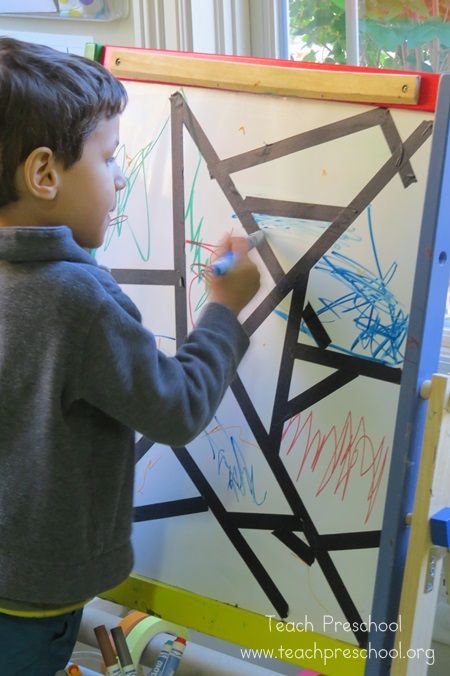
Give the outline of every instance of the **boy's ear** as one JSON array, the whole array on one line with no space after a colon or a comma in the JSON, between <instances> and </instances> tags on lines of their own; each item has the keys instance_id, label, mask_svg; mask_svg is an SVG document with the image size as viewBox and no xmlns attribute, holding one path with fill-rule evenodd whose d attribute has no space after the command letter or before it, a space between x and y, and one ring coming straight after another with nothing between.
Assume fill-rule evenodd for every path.
<instances>
[{"instance_id":1,"label":"boy's ear","mask_svg":"<svg viewBox=\"0 0 450 676\"><path fill-rule=\"evenodd\" d=\"M60 182L59 170L54 155L53 151L46 147L37 147L28 155L23 164L23 177L24 183L29 193L38 198L46 200L53 200L57 195Z\"/></svg>"}]
</instances>

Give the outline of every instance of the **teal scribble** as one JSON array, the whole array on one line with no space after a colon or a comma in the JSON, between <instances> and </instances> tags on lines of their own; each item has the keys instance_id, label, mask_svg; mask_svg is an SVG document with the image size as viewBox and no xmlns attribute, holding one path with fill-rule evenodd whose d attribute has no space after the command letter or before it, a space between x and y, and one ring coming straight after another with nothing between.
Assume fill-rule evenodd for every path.
<instances>
[{"instance_id":1,"label":"teal scribble","mask_svg":"<svg viewBox=\"0 0 450 676\"><path fill-rule=\"evenodd\" d=\"M198 284L205 284L201 273L209 264L210 257L202 258L205 248L203 247L202 228L204 224L204 218L202 216L196 220L195 211L195 191L201 165L203 159L200 153L198 153L198 158L193 178L189 192L189 195L185 212L185 221L188 227L189 236L188 241L190 252L194 251L193 259L191 265L191 270L195 271L196 275L195 279ZM206 303L208 294L205 287L203 293L195 304L193 310L196 312Z\"/></svg>"},{"instance_id":2,"label":"teal scribble","mask_svg":"<svg viewBox=\"0 0 450 676\"><path fill-rule=\"evenodd\" d=\"M248 466L243 455L239 442L233 435L229 434L220 422L216 415L214 418L216 425L212 430L204 432L212 453L212 457L217 463L217 467L218 475L225 474L227 481L227 489L233 491L238 503L240 496L245 497L247 493L251 496L252 500L257 506L261 506L265 502L267 495L267 490L259 500L256 494L254 471L253 465Z\"/></svg>"},{"instance_id":3,"label":"teal scribble","mask_svg":"<svg viewBox=\"0 0 450 676\"><path fill-rule=\"evenodd\" d=\"M271 230L278 232L285 231L297 235L306 241L308 237L317 236L321 231L325 231L331 224L327 221L313 221L300 218L295 218L272 215L253 213L252 215L259 228L266 232L270 236ZM356 233L356 230L353 226L343 233L334 247L334 251L338 250L343 246L348 246L353 242L357 242L361 241L361 237ZM238 218L236 214L233 214L232 218Z\"/></svg>"},{"instance_id":4,"label":"teal scribble","mask_svg":"<svg viewBox=\"0 0 450 676\"><path fill-rule=\"evenodd\" d=\"M132 159L128 157L125 144L120 146L116 155L116 160L126 180L126 185L124 189L117 193L117 200L116 215L107 231L102 250L107 251L113 239L122 237L125 223L128 231L131 235L140 259L146 262L150 259L151 251L151 227L152 223L151 206L146 188L148 184L147 167L152 154L161 138L169 123L170 118L168 117L154 139L138 151ZM142 177L142 200L143 212L138 224L139 230L130 222L126 213L128 203L135 187L136 181Z\"/></svg>"}]
</instances>

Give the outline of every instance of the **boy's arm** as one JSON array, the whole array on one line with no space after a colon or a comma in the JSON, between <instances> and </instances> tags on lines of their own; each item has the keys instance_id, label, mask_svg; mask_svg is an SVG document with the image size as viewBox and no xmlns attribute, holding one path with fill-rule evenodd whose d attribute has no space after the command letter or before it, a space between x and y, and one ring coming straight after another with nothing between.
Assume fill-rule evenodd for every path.
<instances>
[{"instance_id":1,"label":"boy's arm","mask_svg":"<svg viewBox=\"0 0 450 676\"><path fill-rule=\"evenodd\" d=\"M126 425L155 441L175 446L184 445L200 433L210 421L235 373L237 367L249 344L248 338L233 312L224 305L213 302L206 307L198 323L174 357L167 357L157 349L154 336L123 310L111 299L106 299L92 322L83 353L77 388L79 397Z\"/></svg>"}]
</instances>

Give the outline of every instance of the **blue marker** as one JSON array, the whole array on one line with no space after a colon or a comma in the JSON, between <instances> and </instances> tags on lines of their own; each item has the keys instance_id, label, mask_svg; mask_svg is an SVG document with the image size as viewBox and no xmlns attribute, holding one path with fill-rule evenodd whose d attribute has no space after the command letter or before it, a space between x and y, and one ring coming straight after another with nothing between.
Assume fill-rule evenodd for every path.
<instances>
[{"instance_id":1,"label":"blue marker","mask_svg":"<svg viewBox=\"0 0 450 676\"><path fill-rule=\"evenodd\" d=\"M150 672L149 676L159 676L161 675L172 648L173 640L167 640L164 644L157 658L153 667Z\"/></svg>"},{"instance_id":2,"label":"blue marker","mask_svg":"<svg viewBox=\"0 0 450 676\"><path fill-rule=\"evenodd\" d=\"M209 269L212 274L216 276L223 276L236 264L236 255L231 251L229 251L212 263ZM261 230L252 234L247 238L248 250L257 247L264 239L264 234Z\"/></svg>"},{"instance_id":3,"label":"blue marker","mask_svg":"<svg viewBox=\"0 0 450 676\"><path fill-rule=\"evenodd\" d=\"M172 649L160 675L161 676L173 676L175 673L178 667L186 645L186 640L181 637L177 637L173 644Z\"/></svg>"}]
</instances>

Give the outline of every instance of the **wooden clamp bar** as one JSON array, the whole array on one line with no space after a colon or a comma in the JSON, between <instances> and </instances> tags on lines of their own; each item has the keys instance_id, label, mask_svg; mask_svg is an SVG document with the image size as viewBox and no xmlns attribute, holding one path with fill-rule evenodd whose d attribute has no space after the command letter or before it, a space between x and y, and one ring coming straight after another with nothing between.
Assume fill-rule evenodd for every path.
<instances>
[{"instance_id":1,"label":"wooden clamp bar","mask_svg":"<svg viewBox=\"0 0 450 676\"><path fill-rule=\"evenodd\" d=\"M104 64L118 78L202 87L307 98L385 104L413 105L418 103L421 77L417 74L394 74L384 71L378 73L323 70L242 62L223 59L209 59L205 57L185 56L169 52L109 47Z\"/></svg>"}]
</instances>

